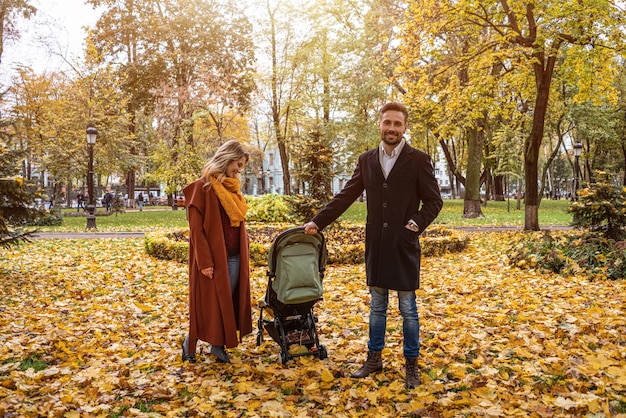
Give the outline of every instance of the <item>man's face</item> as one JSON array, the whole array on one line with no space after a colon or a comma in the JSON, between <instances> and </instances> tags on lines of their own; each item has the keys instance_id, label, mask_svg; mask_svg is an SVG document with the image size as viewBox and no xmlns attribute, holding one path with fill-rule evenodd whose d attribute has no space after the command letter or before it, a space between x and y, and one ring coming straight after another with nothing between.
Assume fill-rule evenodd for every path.
<instances>
[{"instance_id":1,"label":"man's face","mask_svg":"<svg viewBox=\"0 0 626 418\"><path fill-rule=\"evenodd\" d=\"M384 143L393 147L399 144L407 128L403 112L393 110L389 110L382 114L379 123L379 130L381 135L381 139Z\"/></svg>"}]
</instances>

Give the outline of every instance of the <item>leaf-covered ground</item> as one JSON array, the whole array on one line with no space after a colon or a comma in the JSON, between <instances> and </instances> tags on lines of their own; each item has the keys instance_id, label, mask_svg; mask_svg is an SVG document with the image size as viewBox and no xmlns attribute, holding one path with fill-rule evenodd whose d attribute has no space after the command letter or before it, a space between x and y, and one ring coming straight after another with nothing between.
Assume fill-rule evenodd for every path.
<instances>
[{"instance_id":1,"label":"leaf-covered ground","mask_svg":"<svg viewBox=\"0 0 626 418\"><path fill-rule=\"evenodd\" d=\"M348 377L366 357L368 298L362 265L330 267L325 281L325 299L315 306L321 340L330 354L326 360L303 356L285 366L278 361L279 346L266 334L264 343L257 348L254 334L246 337L243 344L230 352L233 362L226 366L203 354L196 365L180 363L180 344L187 327L186 266L145 256L142 240L42 240L0 253L0 417L66 416L280 416L325 417L390 416L461 417L469 416L594 417L624 416L626 404L626 281L589 281L583 278L540 274L509 267L505 258L507 234L474 234L466 252L423 259L422 288L419 292L422 349L419 363L423 384L414 390L405 391L400 322L396 299L392 297L387 345L383 354L385 371L361 381ZM253 271L253 301L262 299L266 288L265 270L260 268ZM253 309L255 324L259 312Z\"/></svg>"}]
</instances>

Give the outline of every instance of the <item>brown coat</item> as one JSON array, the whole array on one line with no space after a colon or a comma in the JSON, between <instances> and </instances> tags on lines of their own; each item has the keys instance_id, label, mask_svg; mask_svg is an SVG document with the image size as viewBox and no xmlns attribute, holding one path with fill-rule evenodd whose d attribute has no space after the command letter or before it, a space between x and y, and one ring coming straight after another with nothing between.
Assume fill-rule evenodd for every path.
<instances>
[{"instance_id":1,"label":"brown coat","mask_svg":"<svg viewBox=\"0 0 626 418\"><path fill-rule=\"evenodd\" d=\"M241 261L238 287L232 298L227 263L227 251L223 233L218 200L212 188L204 188L205 180L201 178L185 187L184 192L190 231L189 260L189 341L202 340L211 344L231 348L237 346L243 336L252 332L252 321L250 297L249 241L244 222L241 223L240 234L240 253ZM203 275L200 270L214 266L214 275L213 279Z\"/></svg>"}]
</instances>

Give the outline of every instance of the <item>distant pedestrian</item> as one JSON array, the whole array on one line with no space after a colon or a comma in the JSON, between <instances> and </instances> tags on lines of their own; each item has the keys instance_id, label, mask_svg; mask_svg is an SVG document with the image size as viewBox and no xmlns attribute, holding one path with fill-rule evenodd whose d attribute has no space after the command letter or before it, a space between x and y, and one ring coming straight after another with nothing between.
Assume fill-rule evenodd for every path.
<instances>
[{"instance_id":1,"label":"distant pedestrian","mask_svg":"<svg viewBox=\"0 0 626 418\"><path fill-rule=\"evenodd\" d=\"M113 197L109 190L107 191L104 196L104 200L105 206L107 212L111 210L111 206L113 199Z\"/></svg>"},{"instance_id":2,"label":"distant pedestrian","mask_svg":"<svg viewBox=\"0 0 626 418\"><path fill-rule=\"evenodd\" d=\"M84 203L83 205L84 200L84 196L81 191L77 195L77 212L79 212L81 207L84 211L85 210Z\"/></svg>"},{"instance_id":3,"label":"distant pedestrian","mask_svg":"<svg viewBox=\"0 0 626 418\"><path fill-rule=\"evenodd\" d=\"M139 210L142 211L143 207L143 204L144 200L142 192L140 192L137 198L137 201L139 206Z\"/></svg>"}]
</instances>

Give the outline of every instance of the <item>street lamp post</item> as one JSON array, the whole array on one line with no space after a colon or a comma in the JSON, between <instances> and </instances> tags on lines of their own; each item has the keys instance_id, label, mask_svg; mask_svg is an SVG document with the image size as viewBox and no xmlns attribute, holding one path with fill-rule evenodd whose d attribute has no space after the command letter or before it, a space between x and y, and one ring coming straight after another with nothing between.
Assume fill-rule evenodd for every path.
<instances>
[{"instance_id":1,"label":"street lamp post","mask_svg":"<svg viewBox=\"0 0 626 418\"><path fill-rule=\"evenodd\" d=\"M583 145L580 141L574 144L575 167L575 186L573 196L573 200L578 200L577 192L579 188L580 176L580 170L579 159L582 153Z\"/></svg>"},{"instance_id":2,"label":"street lamp post","mask_svg":"<svg viewBox=\"0 0 626 418\"><path fill-rule=\"evenodd\" d=\"M95 127L89 126L86 131L86 137L89 149L88 181L88 192L89 198L87 208L87 219L86 230L97 230L96 224L95 207L94 182L93 157L93 147L96 142L96 138L98 133Z\"/></svg>"}]
</instances>

